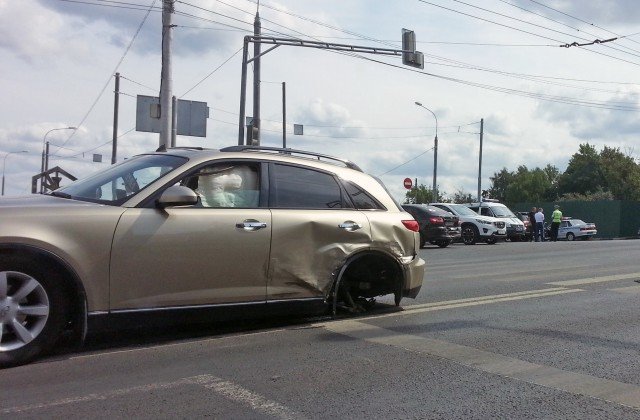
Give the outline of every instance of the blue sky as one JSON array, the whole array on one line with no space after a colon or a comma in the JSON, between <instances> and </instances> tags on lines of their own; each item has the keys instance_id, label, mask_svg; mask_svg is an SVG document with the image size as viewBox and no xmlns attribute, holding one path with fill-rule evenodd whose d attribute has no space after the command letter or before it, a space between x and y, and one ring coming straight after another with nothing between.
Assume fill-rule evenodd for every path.
<instances>
[{"instance_id":1,"label":"blue sky","mask_svg":"<svg viewBox=\"0 0 640 420\"><path fill-rule=\"evenodd\" d=\"M418 100L437 115L439 124L438 189L451 194L459 190L476 195L478 168L479 120L485 119L482 188L489 188L489 177L504 167L557 165L561 171L580 143L617 147L637 158L638 106L640 51L640 13L632 1L506 0L445 0L357 1L261 0L260 14L265 33L360 45L399 48L402 27L415 30L419 48L425 55L425 70L418 72L403 68L398 57L368 56L383 63L325 51L284 46L264 56L262 63L262 117L264 145L281 145L281 82L287 82L287 123L305 124L305 136L288 136L288 146L346 157L382 179L397 198L403 198L402 179L409 177L430 186L432 182L435 123L431 114L413 104ZM6 158L6 194L28 194L32 175L39 172L43 135L52 128L80 126L77 131L54 130L47 138L53 144L51 166L58 165L79 177L109 165L91 162L93 153L102 153L105 162L110 161L113 111L113 71L121 72L119 159L157 148L158 135L128 131L135 126L135 95L158 95L160 75L160 12L153 8L127 54L123 55L145 15L152 0L81 0L77 3L57 0L0 0L0 87L5 100L0 103L0 158L8 152L28 150ZM174 94L187 99L208 102L211 111L206 138L180 137L177 144L219 148L237 143L241 38L250 32L257 4L249 0L191 0L177 2L174 35ZM562 48L558 45L617 37L618 41L581 47Z\"/></svg>"}]
</instances>

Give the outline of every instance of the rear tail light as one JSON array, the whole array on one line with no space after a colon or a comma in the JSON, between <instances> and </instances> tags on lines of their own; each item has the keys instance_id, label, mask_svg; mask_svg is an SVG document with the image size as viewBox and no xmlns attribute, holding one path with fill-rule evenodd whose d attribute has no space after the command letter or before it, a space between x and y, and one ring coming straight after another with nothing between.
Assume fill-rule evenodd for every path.
<instances>
[{"instance_id":1,"label":"rear tail light","mask_svg":"<svg viewBox=\"0 0 640 420\"><path fill-rule=\"evenodd\" d=\"M444 219L441 217L430 217L429 222L433 225L439 225L444 224Z\"/></svg>"},{"instance_id":2,"label":"rear tail light","mask_svg":"<svg viewBox=\"0 0 640 420\"><path fill-rule=\"evenodd\" d=\"M403 225L408 229L415 232L419 232L419 225L417 221L413 220L402 220Z\"/></svg>"}]
</instances>

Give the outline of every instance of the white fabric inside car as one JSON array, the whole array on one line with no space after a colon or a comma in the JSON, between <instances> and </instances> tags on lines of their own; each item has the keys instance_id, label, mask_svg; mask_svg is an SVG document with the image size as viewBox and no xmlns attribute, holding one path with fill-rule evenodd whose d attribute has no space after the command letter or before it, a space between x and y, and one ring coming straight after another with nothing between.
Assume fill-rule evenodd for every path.
<instances>
[{"instance_id":1,"label":"white fabric inside car","mask_svg":"<svg viewBox=\"0 0 640 420\"><path fill-rule=\"evenodd\" d=\"M238 165L217 173L203 174L198 177L198 187L196 192L200 194L203 206L208 207L258 207L258 178L256 172L246 165Z\"/></svg>"}]
</instances>

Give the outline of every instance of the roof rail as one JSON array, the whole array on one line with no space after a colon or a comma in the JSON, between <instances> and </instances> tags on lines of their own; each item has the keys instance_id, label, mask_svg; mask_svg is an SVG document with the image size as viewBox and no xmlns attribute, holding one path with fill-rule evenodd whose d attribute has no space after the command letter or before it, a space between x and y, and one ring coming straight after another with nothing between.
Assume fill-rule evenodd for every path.
<instances>
[{"instance_id":1,"label":"roof rail","mask_svg":"<svg viewBox=\"0 0 640 420\"><path fill-rule=\"evenodd\" d=\"M208 149L198 146L191 146L171 147L167 148L166 145L162 145L155 151L158 152L165 152L172 149L185 150L197 150L199 151L206 150Z\"/></svg>"},{"instance_id":2,"label":"roof rail","mask_svg":"<svg viewBox=\"0 0 640 420\"><path fill-rule=\"evenodd\" d=\"M274 152L286 154L292 154L316 157L318 160L325 159L341 163L348 168L363 172L362 169L352 162L347 160L327 155L312 152L286 148L243 145L239 145L237 146L231 146L220 149L221 152L231 152L254 151L261 151Z\"/></svg>"}]
</instances>

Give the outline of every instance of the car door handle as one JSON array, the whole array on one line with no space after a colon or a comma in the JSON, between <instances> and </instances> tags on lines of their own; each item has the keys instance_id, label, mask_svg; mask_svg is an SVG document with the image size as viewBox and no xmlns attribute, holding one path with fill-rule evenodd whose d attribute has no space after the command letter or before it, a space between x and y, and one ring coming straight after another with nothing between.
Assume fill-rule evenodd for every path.
<instances>
[{"instance_id":1,"label":"car door handle","mask_svg":"<svg viewBox=\"0 0 640 420\"><path fill-rule=\"evenodd\" d=\"M248 219L236 224L236 228L243 229L247 231L255 231L261 229L263 229L267 227L267 223L261 222L257 220L252 219Z\"/></svg>"},{"instance_id":2,"label":"car door handle","mask_svg":"<svg viewBox=\"0 0 640 420\"><path fill-rule=\"evenodd\" d=\"M359 224L355 222L351 221L346 221L338 225L338 227L347 231L351 232L362 228L363 227Z\"/></svg>"}]
</instances>

